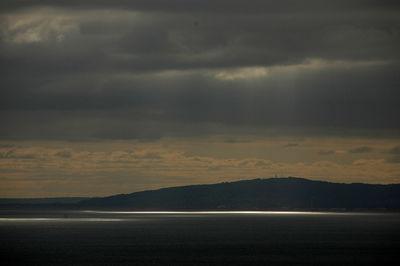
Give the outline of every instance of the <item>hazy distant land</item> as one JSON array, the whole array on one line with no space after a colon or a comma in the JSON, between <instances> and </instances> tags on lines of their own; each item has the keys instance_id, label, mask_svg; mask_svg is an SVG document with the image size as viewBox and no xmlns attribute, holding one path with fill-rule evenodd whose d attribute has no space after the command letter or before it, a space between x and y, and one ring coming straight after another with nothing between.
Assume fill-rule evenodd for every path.
<instances>
[{"instance_id":1,"label":"hazy distant land","mask_svg":"<svg viewBox=\"0 0 400 266\"><path fill-rule=\"evenodd\" d=\"M305 210L322 211L326 210L337 211L361 211L365 210L384 211L400 211L400 184L383 185L354 183L350 184L324 182L292 177L286 178L276 178L247 180L214 184L172 187L155 190L136 192L129 194L120 194L107 197L89 198L54 198L32 199L0 199L0 208L40 208L107 209L152 210L271 210Z\"/></svg>"}]
</instances>

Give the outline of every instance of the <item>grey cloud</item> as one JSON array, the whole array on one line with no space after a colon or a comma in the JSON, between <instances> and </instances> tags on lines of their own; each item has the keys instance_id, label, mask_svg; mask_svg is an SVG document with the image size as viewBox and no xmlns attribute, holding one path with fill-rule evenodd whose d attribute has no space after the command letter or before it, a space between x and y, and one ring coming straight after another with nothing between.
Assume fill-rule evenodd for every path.
<instances>
[{"instance_id":1,"label":"grey cloud","mask_svg":"<svg viewBox=\"0 0 400 266\"><path fill-rule=\"evenodd\" d=\"M15 151L13 150L11 150L7 152L2 154L1 152L0 155L0 159L35 159L36 157L36 155L34 154L15 154Z\"/></svg>"},{"instance_id":2,"label":"grey cloud","mask_svg":"<svg viewBox=\"0 0 400 266\"><path fill-rule=\"evenodd\" d=\"M333 150L322 150L317 153L320 155L330 155L335 154L335 151Z\"/></svg>"},{"instance_id":3,"label":"grey cloud","mask_svg":"<svg viewBox=\"0 0 400 266\"><path fill-rule=\"evenodd\" d=\"M387 151L387 153L396 155L400 155L400 146L397 146Z\"/></svg>"},{"instance_id":4,"label":"grey cloud","mask_svg":"<svg viewBox=\"0 0 400 266\"><path fill-rule=\"evenodd\" d=\"M258 161L255 165L257 167L263 167L271 165L270 164L266 162L262 161Z\"/></svg>"},{"instance_id":5,"label":"grey cloud","mask_svg":"<svg viewBox=\"0 0 400 266\"><path fill-rule=\"evenodd\" d=\"M372 152L373 150L373 148L366 146L360 146L362 147L357 147L353 149L350 149L349 152L352 153L365 153Z\"/></svg>"},{"instance_id":6,"label":"grey cloud","mask_svg":"<svg viewBox=\"0 0 400 266\"><path fill-rule=\"evenodd\" d=\"M61 152L57 152L55 155L62 158L70 158L72 157L72 153L68 151L59 151Z\"/></svg>"},{"instance_id":7,"label":"grey cloud","mask_svg":"<svg viewBox=\"0 0 400 266\"><path fill-rule=\"evenodd\" d=\"M0 144L0 148L12 148L17 146L14 144L10 144L6 143L4 144Z\"/></svg>"},{"instance_id":8,"label":"grey cloud","mask_svg":"<svg viewBox=\"0 0 400 266\"><path fill-rule=\"evenodd\" d=\"M391 163L400 163L400 156L398 155L394 156L393 156L386 159L385 161Z\"/></svg>"},{"instance_id":9,"label":"grey cloud","mask_svg":"<svg viewBox=\"0 0 400 266\"><path fill-rule=\"evenodd\" d=\"M283 14L248 16L229 14L217 16L206 13L198 16L195 20L199 25L195 27L193 16L188 14L160 13L144 15L130 19L125 14L121 14L121 20L115 19L105 26L103 13L96 15L90 20L84 16L75 18L80 30L62 42L45 42L13 46L3 45L8 54L18 53L31 57L29 61L16 61L17 58L6 57L9 67L17 67L28 72L32 67L28 62L34 62L35 73L42 71L78 73L83 70L88 71L118 71L137 72L176 69L220 68L227 67L286 65L300 62L308 58L322 58L332 60L374 60L381 59L392 60L399 57L397 46L399 41L397 20L395 16L385 16L371 17L367 14L359 15L352 12L326 15L305 13L289 11Z\"/></svg>"},{"instance_id":10,"label":"grey cloud","mask_svg":"<svg viewBox=\"0 0 400 266\"><path fill-rule=\"evenodd\" d=\"M388 10L398 6L398 2L394 0L355 0L351 1L337 0L334 4L328 0L309 0L306 5L295 0L270 1L260 0L253 0L251 5L240 0L221 0L213 1L193 0L189 2L184 0L172 0L167 3L162 0L155 0L151 1L143 0L130 1L120 0L109 1L101 0L72 0L68 1L56 0L22 0L18 1L10 0L3 0L0 5L1 9L7 11L15 9L31 8L37 6L50 6L64 8L75 8L79 9L92 8L114 8L129 9L149 11L176 12L205 12L224 13L228 12L247 13L258 13L262 12L273 13L278 13L288 11L286 10L305 12L311 12L324 11L326 12L346 9L355 10Z\"/></svg>"},{"instance_id":11,"label":"grey cloud","mask_svg":"<svg viewBox=\"0 0 400 266\"><path fill-rule=\"evenodd\" d=\"M283 147L291 148L289 147L296 147L300 145L297 143L288 143L288 144Z\"/></svg>"},{"instance_id":12,"label":"grey cloud","mask_svg":"<svg viewBox=\"0 0 400 266\"><path fill-rule=\"evenodd\" d=\"M224 142L227 143L248 143L252 141L244 139L239 139L227 138L229 139L225 139Z\"/></svg>"},{"instance_id":13,"label":"grey cloud","mask_svg":"<svg viewBox=\"0 0 400 266\"><path fill-rule=\"evenodd\" d=\"M360 129L398 130L399 126L395 114L399 113L399 26L396 14L400 8L397 1L353 1L347 2L313 1L305 5L295 1L257 1L251 4L240 1L193 1L189 4L171 0L168 5L145 1L81 1L1 1L0 8L4 15L14 12L27 16L35 12L38 21L13 30L7 29L6 16L2 17L0 40L0 70L2 75L0 97L1 138L34 138L75 139L96 138L156 140L174 130L176 134L202 134L204 131L182 130L186 125L216 123L225 126L250 126L313 127ZM53 17L47 18L38 7L53 7L56 20L65 17L63 23L72 27L55 29L48 34L64 35L61 41L52 36L39 41L14 42L17 36L22 36L37 24L46 28ZM241 72L243 67L266 67L266 77L232 80L218 79L218 73ZM315 57L329 66L314 66L309 68L302 66ZM57 32L71 28L67 33ZM285 67L287 72L278 70Z\"/></svg>"},{"instance_id":14,"label":"grey cloud","mask_svg":"<svg viewBox=\"0 0 400 266\"><path fill-rule=\"evenodd\" d=\"M160 159L164 158L160 155L160 153L153 152L149 152L147 153L140 157L140 158L149 159Z\"/></svg>"},{"instance_id":15,"label":"grey cloud","mask_svg":"<svg viewBox=\"0 0 400 266\"><path fill-rule=\"evenodd\" d=\"M217 166L210 166L212 167L208 167L208 171L218 171L222 169L221 167Z\"/></svg>"},{"instance_id":16,"label":"grey cloud","mask_svg":"<svg viewBox=\"0 0 400 266\"><path fill-rule=\"evenodd\" d=\"M193 160L197 160L200 158L195 157L199 155L193 152L184 152L184 156L187 157L195 159Z\"/></svg>"},{"instance_id":17,"label":"grey cloud","mask_svg":"<svg viewBox=\"0 0 400 266\"><path fill-rule=\"evenodd\" d=\"M69 111L43 111L21 112L6 112L2 118L2 126L0 132L0 139L7 140L58 140L81 141L95 141L101 139L137 139L143 142L152 142L164 137L193 137L215 135L224 135L228 133L242 139L252 136L325 136L346 137L351 136L355 137L388 138L399 139L400 131L392 130L373 129L317 127L297 126L273 126L258 124L230 123L200 121L191 123L167 120L145 115L142 119L137 113L144 114L133 110L122 110L118 111L94 111L82 110L78 113ZM20 123L15 121L25 121ZM192 156L188 152L187 156Z\"/></svg>"},{"instance_id":18,"label":"grey cloud","mask_svg":"<svg viewBox=\"0 0 400 266\"><path fill-rule=\"evenodd\" d=\"M204 75L189 74L175 77L166 77L152 76L129 79L111 80L95 90L96 84L92 82L87 84L93 91L63 91L63 89L46 92L24 92L21 97L16 93L3 93L2 109L49 110L71 110L90 109L117 110L123 108L136 109L136 116L151 119L167 119L189 121L218 121L230 123L261 123L291 125L320 125L390 128L398 128L398 123L393 114L398 112L398 91L390 69L383 67L377 67L374 74L369 71L359 73L355 70L345 70L346 74L336 69L307 73L303 73L301 79L281 81L279 77L258 81L242 82L224 82L209 78ZM391 79L395 83L377 88L379 82L390 82ZM335 77L331 77L331 71L335 71ZM55 88L63 84L54 84ZM348 79L349 73L354 78Z\"/></svg>"}]
</instances>

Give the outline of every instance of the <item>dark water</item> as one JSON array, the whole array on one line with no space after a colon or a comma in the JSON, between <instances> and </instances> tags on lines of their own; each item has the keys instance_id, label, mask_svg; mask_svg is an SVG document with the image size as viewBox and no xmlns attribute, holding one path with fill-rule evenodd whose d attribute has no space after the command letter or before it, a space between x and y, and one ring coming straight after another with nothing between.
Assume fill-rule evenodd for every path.
<instances>
[{"instance_id":1,"label":"dark water","mask_svg":"<svg viewBox=\"0 0 400 266\"><path fill-rule=\"evenodd\" d=\"M127 213L89 212L1 211L0 216L0 251L1 265L379 265L400 265L399 255L400 247L400 214L317 213Z\"/></svg>"}]
</instances>

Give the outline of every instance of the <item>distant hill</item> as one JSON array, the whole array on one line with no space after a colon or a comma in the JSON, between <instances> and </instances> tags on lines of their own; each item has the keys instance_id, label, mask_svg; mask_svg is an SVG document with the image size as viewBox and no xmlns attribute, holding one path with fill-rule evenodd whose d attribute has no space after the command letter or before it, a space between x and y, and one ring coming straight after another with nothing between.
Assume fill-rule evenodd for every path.
<instances>
[{"instance_id":1,"label":"distant hill","mask_svg":"<svg viewBox=\"0 0 400 266\"><path fill-rule=\"evenodd\" d=\"M137 192L130 194L123 194L100 198L94 198L81 201L78 205L82 208L93 208L143 210L373 210L400 210L400 184L386 185L363 184L359 183L347 184L308 180L301 178L288 177L284 178L257 179L207 185L197 185L165 188L157 190Z\"/></svg>"},{"instance_id":2,"label":"distant hill","mask_svg":"<svg viewBox=\"0 0 400 266\"><path fill-rule=\"evenodd\" d=\"M89 198L79 197L68 197L64 198L22 198L18 199L8 198L0 198L0 206L5 205L39 205L60 204L74 204Z\"/></svg>"}]
</instances>

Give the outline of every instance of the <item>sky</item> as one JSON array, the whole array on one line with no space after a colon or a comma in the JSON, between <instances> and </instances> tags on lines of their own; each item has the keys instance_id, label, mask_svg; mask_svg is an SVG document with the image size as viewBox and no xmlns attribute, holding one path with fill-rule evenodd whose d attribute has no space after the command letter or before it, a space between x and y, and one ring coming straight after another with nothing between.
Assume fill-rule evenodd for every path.
<instances>
[{"instance_id":1,"label":"sky","mask_svg":"<svg viewBox=\"0 0 400 266\"><path fill-rule=\"evenodd\" d=\"M0 197L35 197L102 196L171 186L225 182L246 179L293 176L325 181L349 183L357 182L383 184L400 183L400 1L379 0L297 1L175 0L97 1L1 0L0 9Z\"/></svg>"}]
</instances>

